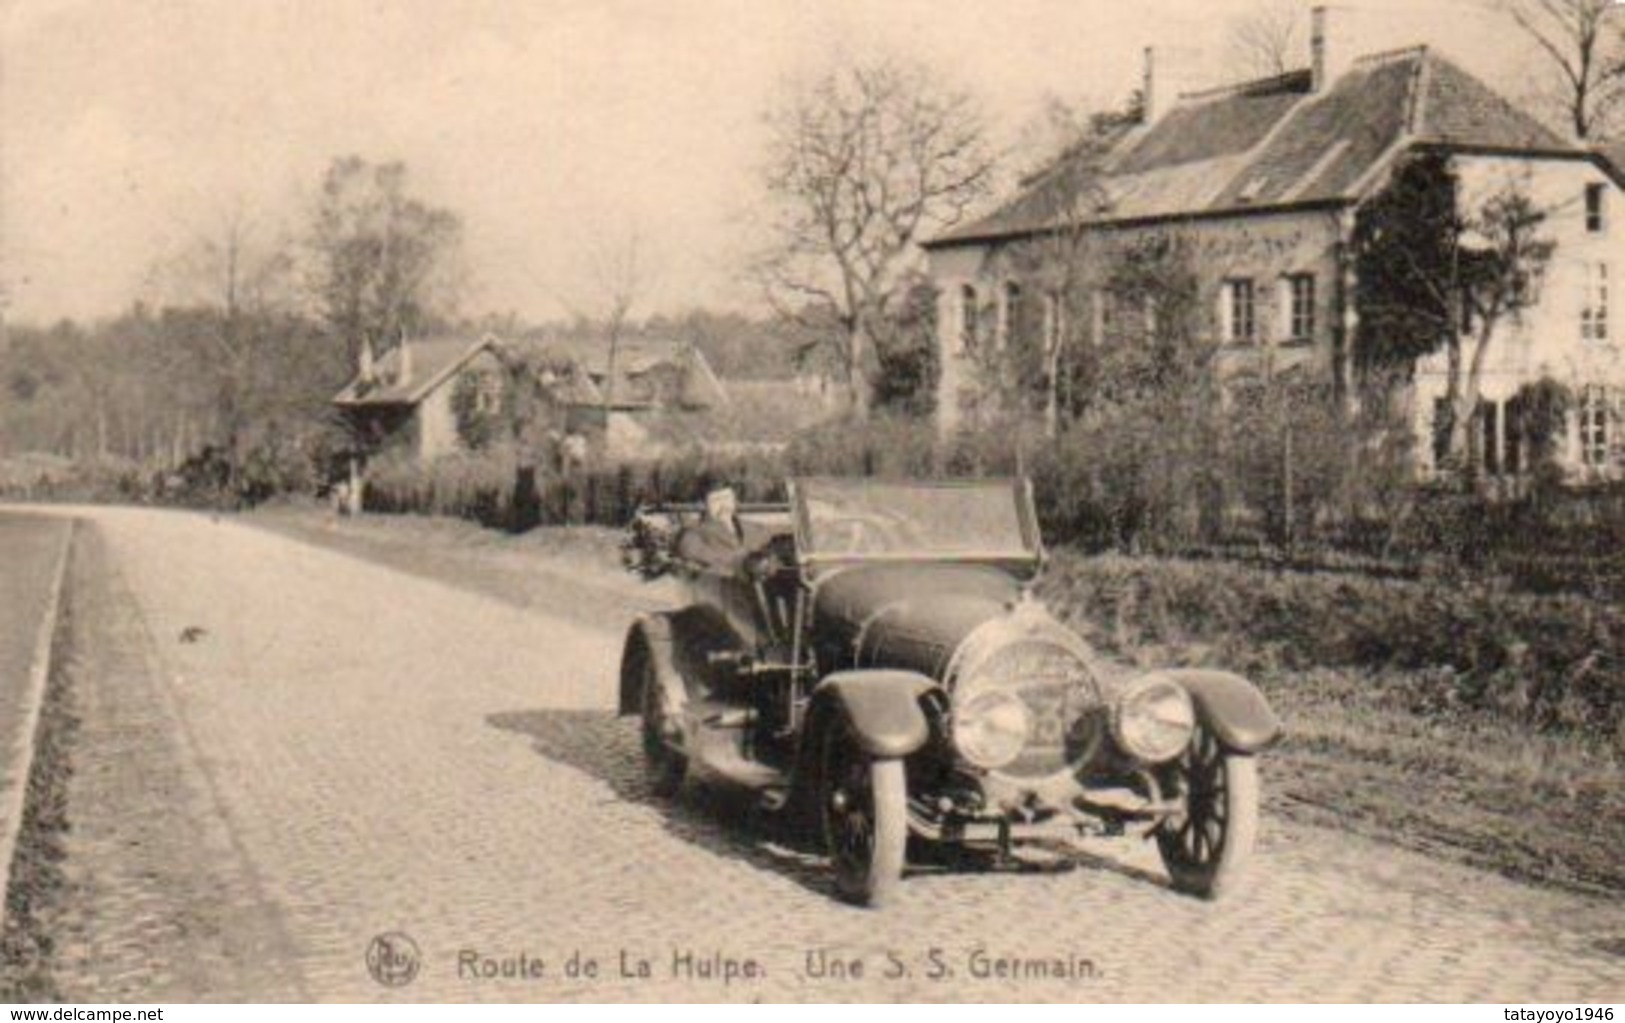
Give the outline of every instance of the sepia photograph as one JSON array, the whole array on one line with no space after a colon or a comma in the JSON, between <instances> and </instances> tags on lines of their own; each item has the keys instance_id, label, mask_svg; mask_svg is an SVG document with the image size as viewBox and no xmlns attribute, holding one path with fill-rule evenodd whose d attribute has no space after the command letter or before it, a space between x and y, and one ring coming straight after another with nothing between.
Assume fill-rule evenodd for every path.
<instances>
[{"instance_id":1,"label":"sepia photograph","mask_svg":"<svg viewBox=\"0 0 1625 1023\"><path fill-rule=\"evenodd\" d=\"M0 997L14 1019L182 1020L191 1006L341 1003L364 1015L469 1003L1426 1003L1431 1016L1603 1023L1625 1002L1625 278L1625 37L1625 6L1601 0L0 0Z\"/></svg>"}]
</instances>

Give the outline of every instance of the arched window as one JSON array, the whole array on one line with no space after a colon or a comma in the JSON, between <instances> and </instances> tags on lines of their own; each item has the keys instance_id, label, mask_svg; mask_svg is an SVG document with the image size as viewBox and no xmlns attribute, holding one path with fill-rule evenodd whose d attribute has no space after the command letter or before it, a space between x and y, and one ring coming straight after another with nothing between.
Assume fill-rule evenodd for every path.
<instances>
[{"instance_id":1,"label":"arched window","mask_svg":"<svg viewBox=\"0 0 1625 1023\"><path fill-rule=\"evenodd\" d=\"M976 352L978 345L978 322L979 316L977 291L974 285L966 283L960 289L959 313L960 347L961 353L970 354Z\"/></svg>"},{"instance_id":2,"label":"arched window","mask_svg":"<svg viewBox=\"0 0 1625 1023\"><path fill-rule=\"evenodd\" d=\"M1020 322L1022 290L1017 281L1007 281L1003 287L1001 310L1001 319L998 342L1000 348L1012 346L1018 341L1017 335Z\"/></svg>"}]
</instances>

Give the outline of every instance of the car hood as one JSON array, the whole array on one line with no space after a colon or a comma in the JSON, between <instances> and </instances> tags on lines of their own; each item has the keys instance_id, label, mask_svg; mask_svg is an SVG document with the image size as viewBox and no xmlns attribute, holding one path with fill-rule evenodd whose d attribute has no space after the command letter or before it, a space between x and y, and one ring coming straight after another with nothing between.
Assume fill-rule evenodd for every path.
<instances>
[{"instance_id":1,"label":"car hood","mask_svg":"<svg viewBox=\"0 0 1625 1023\"><path fill-rule=\"evenodd\" d=\"M822 662L834 668L897 668L915 670L941 680L957 647L979 626L1010 611L1021 600L1022 582L1006 572L985 565L859 565L836 572L819 582L814 608L814 630Z\"/></svg>"}]
</instances>

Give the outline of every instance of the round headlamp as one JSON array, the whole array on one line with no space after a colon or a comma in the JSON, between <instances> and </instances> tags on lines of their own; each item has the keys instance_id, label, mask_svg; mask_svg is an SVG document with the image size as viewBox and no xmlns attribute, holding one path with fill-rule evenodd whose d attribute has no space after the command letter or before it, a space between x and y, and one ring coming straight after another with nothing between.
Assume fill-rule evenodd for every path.
<instances>
[{"instance_id":1,"label":"round headlamp","mask_svg":"<svg viewBox=\"0 0 1625 1023\"><path fill-rule=\"evenodd\" d=\"M1007 691L989 690L977 694L955 709L953 720L953 741L960 754L977 767L993 771L1014 761L1025 747L1031 728L1030 714L1026 705L1018 695Z\"/></svg>"},{"instance_id":2,"label":"round headlamp","mask_svg":"<svg viewBox=\"0 0 1625 1023\"><path fill-rule=\"evenodd\" d=\"M1195 711L1189 695L1177 682L1162 675L1150 674L1131 681L1119 696L1112 719L1114 736L1121 750L1146 763L1161 763L1175 758L1188 746L1195 728Z\"/></svg>"}]
</instances>

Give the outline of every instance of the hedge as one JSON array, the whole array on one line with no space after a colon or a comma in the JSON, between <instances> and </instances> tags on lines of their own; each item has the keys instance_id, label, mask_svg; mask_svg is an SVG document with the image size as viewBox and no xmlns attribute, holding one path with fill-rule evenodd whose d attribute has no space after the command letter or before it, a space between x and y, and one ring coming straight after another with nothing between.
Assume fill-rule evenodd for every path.
<instances>
[{"instance_id":1,"label":"hedge","mask_svg":"<svg viewBox=\"0 0 1625 1023\"><path fill-rule=\"evenodd\" d=\"M1063 614L1108 644L1197 643L1211 648L1213 660L1243 670L1324 667L1396 668L1414 672L1417 704L1460 705L1547 730L1584 730L1625 742L1625 614L1616 606L1574 596L1530 596L1480 584L1395 580L1259 569L1222 563L1111 555L1090 557L1063 550L1055 555L1044 582L1045 594Z\"/></svg>"}]
</instances>

